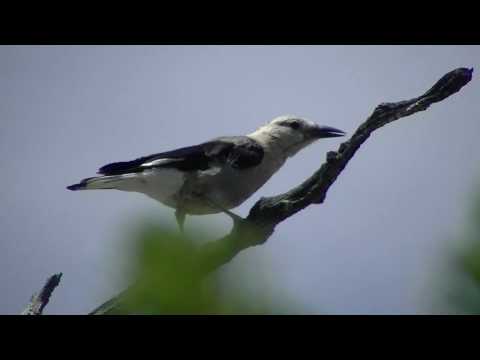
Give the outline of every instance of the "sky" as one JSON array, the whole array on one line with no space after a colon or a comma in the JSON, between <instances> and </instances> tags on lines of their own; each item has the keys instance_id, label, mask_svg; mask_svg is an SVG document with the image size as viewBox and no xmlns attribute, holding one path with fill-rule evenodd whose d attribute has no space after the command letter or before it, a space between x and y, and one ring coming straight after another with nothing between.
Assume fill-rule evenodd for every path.
<instances>
[{"instance_id":1,"label":"sky","mask_svg":"<svg viewBox=\"0 0 480 360\"><path fill-rule=\"evenodd\" d=\"M293 114L352 133L380 103L404 100L420 95L447 72L461 66L479 69L480 47L476 46L0 46L0 227L2 234L0 249L0 314L19 314L49 275L62 271L63 277L44 313L51 314L85 314L126 286L122 278L122 267L129 255L123 246L132 228L146 217L175 226L174 211L140 194L112 191L70 192L64 187L94 174L101 165L199 143L217 136L246 134L279 115ZM226 276L244 270L253 294L268 290L301 305L308 314L432 314L434 298L448 295L435 287L436 276L448 261L448 254L460 245L454 239L464 226L480 179L480 152L476 151L480 114L480 95L475 74L472 82L456 94L429 109L381 128L364 144L329 191L324 204L311 206L279 225L266 244L245 250L222 269ZM335 150L343 138L323 139L299 153L235 212L246 217L251 206L261 197L283 193L309 176L324 162L326 151ZM186 232L208 229L213 237L228 233L232 221L223 214L187 218Z\"/></svg>"}]
</instances>

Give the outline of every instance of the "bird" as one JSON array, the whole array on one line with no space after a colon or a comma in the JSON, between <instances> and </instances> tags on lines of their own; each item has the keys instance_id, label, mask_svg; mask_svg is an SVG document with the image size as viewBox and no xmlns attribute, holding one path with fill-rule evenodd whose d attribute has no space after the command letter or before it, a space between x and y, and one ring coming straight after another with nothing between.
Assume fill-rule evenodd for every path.
<instances>
[{"instance_id":1,"label":"bird","mask_svg":"<svg viewBox=\"0 0 480 360\"><path fill-rule=\"evenodd\" d=\"M344 131L329 126L321 125L302 117L294 115L283 115L275 118L250 134L237 136L223 136L195 145L141 157L128 161L115 162L102 166L97 172L98 176L86 178L75 184L66 187L72 191L102 189L114 189L122 191L141 193L175 210L175 216L179 228L183 233L186 216L225 213L235 221L241 218L229 210L239 206L249 198L262 186L285 164L286 160L319 139L337 137L347 135Z\"/></svg>"}]
</instances>

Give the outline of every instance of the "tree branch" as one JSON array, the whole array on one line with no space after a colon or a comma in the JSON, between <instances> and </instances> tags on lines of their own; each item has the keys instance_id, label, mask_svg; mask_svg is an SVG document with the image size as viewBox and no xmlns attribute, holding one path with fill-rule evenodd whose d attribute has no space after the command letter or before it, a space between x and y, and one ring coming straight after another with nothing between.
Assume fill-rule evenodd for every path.
<instances>
[{"instance_id":1,"label":"tree branch","mask_svg":"<svg viewBox=\"0 0 480 360\"><path fill-rule=\"evenodd\" d=\"M33 295L30 302L21 315L41 315L45 306L47 305L54 290L59 284L62 274L63 273L59 273L53 275L48 278L45 284L39 293Z\"/></svg>"},{"instance_id":2,"label":"tree branch","mask_svg":"<svg viewBox=\"0 0 480 360\"><path fill-rule=\"evenodd\" d=\"M446 74L421 96L409 100L392 103L383 103L377 106L372 114L358 128L349 140L341 144L338 150L327 152L326 162L311 176L298 186L283 194L271 197L263 197L252 207L246 219L240 222L236 222L230 234L219 239L206 244L198 249L199 263L201 270L207 273L215 270L232 259L241 251L250 247L262 244L272 235L277 225L312 204L320 204L324 202L329 189L364 142L369 138L373 131L389 123L417 112L427 110L432 104L443 100L458 91L472 79L473 69L459 68ZM113 309L121 296L117 296L94 310L90 314L105 314Z\"/></svg>"},{"instance_id":3,"label":"tree branch","mask_svg":"<svg viewBox=\"0 0 480 360\"><path fill-rule=\"evenodd\" d=\"M311 176L301 184L287 192L276 196L261 198L251 209L245 222L236 224L229 235L205 245L201 251L205 266L207 271L212 271L228 262L242 250L252 246L263 244L271 235L277 225L312 204L320 204L324 202L329 189L361 146L375 130L389 123L417 112L427 110L432 104L443 100L458 91L472 79L473 69L459 68L446 74L431 87L426 93L414 99L392 103L383 103L376 107L373 113L358 128L349 140L341 144L338 150L328 152L326 156L326 162Z\"/></svg>"}]
</instances>

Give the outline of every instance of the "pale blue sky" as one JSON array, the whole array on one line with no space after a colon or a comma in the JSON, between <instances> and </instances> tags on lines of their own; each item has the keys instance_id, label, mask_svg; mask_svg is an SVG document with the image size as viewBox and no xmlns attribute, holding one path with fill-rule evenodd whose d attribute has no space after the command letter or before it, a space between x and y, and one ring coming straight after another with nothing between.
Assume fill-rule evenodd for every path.
<instances>
[{"instance_id":1,"label":"pale blue sky","mask_svg":"<svg viewBox=\"0 0 480 360\"><path fill-rule=\"evenodd\" d=\"M173 211L141 195L111 191L69 193L64 187L93 174L100 165L201 142L220 135L245 134L280 114L296 114L351 133L380 102L403 100L420 95L445 73L460 66L479 68L480 46L0 46L0 149L1 153L0 226L3 235L0 246L0 313L19 313L32 295L54 271L65 275L45 313L85 313L122 288L117 276L128 254L121 251L127 228L145 214L174 225ZM314 313L431 313L433 296L440 296L432 281L444 262L448 249L455 248L454 235L463 225L480 173L480 154L476 151L480 114L480 94L475 77L461 92L425 111L382 128L363 146L330 191L324 204L307 209L280 225L267 244L244 251L224 269L228 273L245 266L255 279L253 291L274 287ZM284 192L304 179L323 163L326 151L336 149L341 139L326 139L301 152L236 212L244 216L259 197ZM187 229L214 227L217 235L227 232L231 222L223 215L190 218Z\"/></svg>"}]
</instances>

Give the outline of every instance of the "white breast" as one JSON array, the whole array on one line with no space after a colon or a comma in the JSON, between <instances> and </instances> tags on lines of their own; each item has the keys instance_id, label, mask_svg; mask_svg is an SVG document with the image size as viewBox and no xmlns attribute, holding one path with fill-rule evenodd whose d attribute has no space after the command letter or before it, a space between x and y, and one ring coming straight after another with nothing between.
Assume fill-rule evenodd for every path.
<instances>
[{"instance_id":1,"label":"white breast","mask_svg":"<svg viewBox=\"0 0 480 360\"><path fill-rule=\"evenodd\" d=\"M194 190L200 189L202 193L207 194L216 203L227 209L231 209L237 207L251 196L270 179L270 178L283 164L285 160L282 158L273 158L266 155L260 165L246 169L234 169L230 167L226 167L216 174L212 175L204 173L200 174Z\"/></svg>"}]
</instances>

